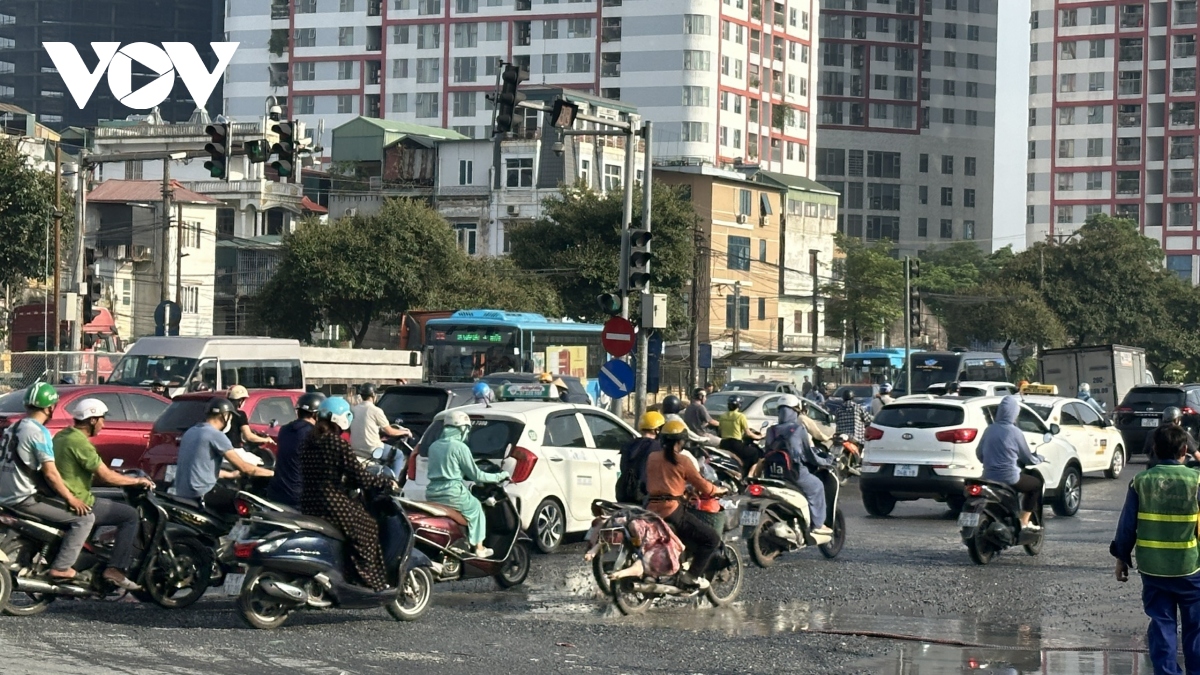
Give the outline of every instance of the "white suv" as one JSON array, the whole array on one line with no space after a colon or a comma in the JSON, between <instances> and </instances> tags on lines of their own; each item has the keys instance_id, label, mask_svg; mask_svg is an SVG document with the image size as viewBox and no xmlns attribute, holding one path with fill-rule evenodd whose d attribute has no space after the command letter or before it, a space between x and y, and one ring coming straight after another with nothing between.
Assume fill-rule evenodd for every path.
<instances>
[{"instance_id":1,"label":"white suv","mask_svg":"<svg viewBox=\"0 0 1200 675\"><path fill-rule=\"evenodd\" d=\"M608 411L593 406L537 401L513 401L484 405L473 405L454 409L467 413L473 422L467 443L477 460L490 465L486 470L506 470L513 478L506 491L514 498L524 528L528 530L538 549L547 554L556 549L566 534L584 532L590 527L593 517L590 506L595 499L615 500L615 488L620 466L619 450L636 436L634 430ZM419 443L416 462L409 461L408 478L401 492L406 499L423 502L428 481L428 449L439 438L450 410L436 416Z\"/></svg>"},{"instance_id":2,"label":"white suv","mask_svg":"<svg viewBox=\"0 0 1200 675\"><path fill-rule=\"evenodd\" d=\"M898 501L930 498L947 503L954 512L963 505L964 479L982 476L982 464L975 454L984 430L991 422L1002 397L980 397L971 399L947 398L924 400L903 399L884 407L867 430L860 487L864 506L870 515L887 516ZM1059 434L1058 424L1047 425L1037 413L1022 403L1016 424L1024 433L1032 449L1046 461L1037 467L1045 479L1045 497L1058 515L1071 516L1077 512L1081 501L1082 470L1076 449Z\"/></svg>"}]
</instances>

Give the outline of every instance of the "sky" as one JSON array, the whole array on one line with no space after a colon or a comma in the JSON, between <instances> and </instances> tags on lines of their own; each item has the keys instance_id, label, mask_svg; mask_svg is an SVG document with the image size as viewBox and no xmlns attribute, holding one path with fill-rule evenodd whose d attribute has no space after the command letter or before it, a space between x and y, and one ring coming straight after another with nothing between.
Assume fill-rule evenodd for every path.
<instances>
[{"instance_id":1,"label":"sky","mask_svg":"<svg viewBox=\"0 0 1200 675\"><path fill-rule=\"evenodd\" d=\"M993 250L1012 244L1017 251L1025 247L1025 232L1027 122L1029 62L1029 30L1030 0L999 0L997 67L995 170L993 222Z\"/></svg>"}]
</instances>

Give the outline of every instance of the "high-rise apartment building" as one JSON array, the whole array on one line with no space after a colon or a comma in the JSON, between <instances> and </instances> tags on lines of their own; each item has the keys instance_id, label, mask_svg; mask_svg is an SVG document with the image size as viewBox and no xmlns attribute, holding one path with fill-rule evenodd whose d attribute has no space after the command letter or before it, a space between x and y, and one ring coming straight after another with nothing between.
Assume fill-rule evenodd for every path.
<instances>
[{"instance_id":1,"label":"high-rise apartment building","mask_svg":"<svg viewBox=\"0 0 1200 675\"><path fill-rule=\"evenodd\" d=\"M1190 281L1196 282L1197 193L1196 188L1197 99L1197 0L1092 1L1032 0L1028 166L1027 239L1029 243L1072 234L1091 214L1102 213L1135 219L1145 235L1162 243L1168 267Z\"/></svg>"},{"instance_id":2,"label":"high-rise apartment building","mask_svg":"<svg viewBox=\"0 0 1200 675\"><path fill-rule=\"evenodd\" d=\"M241 0L229 3L226 21L229 38L242 44L226 76L227 113L236 118L262 115L268 94L287 104L290 115L310 123L324 119L326 147L330 130L360 115L450 128L477 139L490 137L492 110L484 95L495 89L498 58L528 66L532 83L568 88L630 103L655 124L656 159L719 164L759 164L766 169L811 177L812 124L810 98L816 83L815 46L816 0L670 0L334 0Z\"/></svg>"},{"instance_id":3,"label":"high-rise apartment building","mask_svg":"<svg viewBox=\"0 0 1200 675\"><path fill-rule=\"evenodd\" d=\"M225 3L220 0L0 0L0 103L14 104L37 115L39 121L56 129L72 126L91 127L102 119L121 119L139 112L126 107L111 95L106 81L101 80L84 109L78 107L42 44L46 42L68 42L74 45L89 69L95 67L96 57L90 46L91 42L148 43L185 42L193 44L209 69L213 68L217 60L208 42L224 40L222 23ZM159 107L162 119L177 122L188 120L196 106L181 79L177 79L171 94ZM158 76L135 61L133 67L135 89ZM222 99L219 83L208 100L207 110L214 116L220 111Z\"/></svg>"},{"instance_id":4,"label":"high-rise apartment building","mask_svg":"<svg viewBox=\"0 0 1200 675\"><path fill-rule=\"evenodd\" d=\"M992 223L997 22L998 0L822 0L820 26L819 148L816 154L816 179L842 193L838 230L869 242L890 241L905 255L961 241L974 241L987 250L992 248Z\"/></svg>"}]
</instances>

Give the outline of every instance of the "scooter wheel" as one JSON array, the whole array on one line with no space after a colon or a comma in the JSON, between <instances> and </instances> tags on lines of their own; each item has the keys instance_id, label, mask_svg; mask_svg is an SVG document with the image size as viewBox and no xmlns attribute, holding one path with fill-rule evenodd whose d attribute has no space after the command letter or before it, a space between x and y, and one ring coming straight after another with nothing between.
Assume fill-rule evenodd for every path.
<instances>
[{"instance_id":1,"label":"scooter wheel","mask_svg":"<svg viewBox=\"0 0 1200 675\"><path fill-rule=\"evenodd\" d=\"M8 573L10 590L0 605L4 614L12 616L32 616L44 612L57 597L40 593L28 593L15 590L12 574L32 567L34 558L38 553L40 548L29 541L17 537L4 544L3 550L10 562L10 568L4 572Z\"/></svg>"},{"instance_id":2,"label":"scooter wheel","mask_svg":"<svg viewBox=\"0 0 1200 675\"><path fill-rule=\"evenodd\" d=\"M839 509L835 509L834 522L832 526L833 532L832 538L829 543L819 545L819 549L824 556L829 559L835 558L840 552L844 546L846 535L846 527L843 512Z\"/></svg>"},{"instance_id":3,"label":"scooter wheel","mask_svg":"<svg viewBox=\"0 0 1200 675\"><path fill-rule=\"evenodd\" d=\"M153 552L147 562L142 581L143 586L153 601L164 608L173 609L184 608L196 602L208 588L213 567L213 552L200 540L193 538L183 538L171 543L174 560L161 548Z\"/></svg>"},{"instance_id":4,"label":"scooter wheel","mask_svg":"<svg viewBox=\"0 0 1200 675\"><path fill-rule=\"evenodd\" d=\"M611 585L614 602L621 613L626 616L644 613L652 601L653 597L638 592L633 589L636 579L626 577L615 581Z\"/></svg>"},{"instance_id":5,"label":"scooter wheel","mask_svg":"<svg viewBox=\"0 0 1200 675\"><path fill-rule=\"evenodd\" d=\"M767 530L777 522L769 511L762 511L760 517L760 522L753 530L752 534L747 537L747 548L752 561L761 568L770 568L784 550L780 545L774 542Z\"/></svg>"},{"instance_id":6,"label":"scooter wheel","mask_svg":"<svg viewBox=\"0 0 1200 675\"><path fill-rule=\"evenodd\" d=\"M252 568L248 572L237 601L239 613L245 622L252 628L267 630L277 628L285 623L293 610L281 601L269 595L261 588L260 583L264 578L277 578L275 574L259 568Z\"/></svg>"},{"instance_id":7,"label":"scooter wheel","mask_svg":"<svg viewBox=\"0 0 1200 675\"><path fill-rule=\"evenodd\" d=\"M972 537L965 542L968 550L969 555L973 562L979 565L987 565L994 559L998 552L994 546L984 538L983 534L990 523L990 519L982 518Z\"/></svg>"},{"instance_id":8,"label":"scooter wheel","mask_svg":"<svg viewBox=\"0 0 1200 675\"><path fill-rule=\"evenodd\" d=\"M414 621L420 618L428 609L434 582L432 576L426 567L414 567L407 571L402 581L402 586L395 599L385 605L388 611L396 621Z\"/></svg>"},{"instance_id":9,"label":"scooter wheel","mask_svg":"<svg viewBox=\"0 0 1200 675\"><path fill-rule=\"evenodd\" d=\"M501 588L506 589L521 585L526 579L530 570L530 552L527 544L523 542L516 542L508 558L503 564L499 573L493 577Z\"/></svg>"}]
</instances>

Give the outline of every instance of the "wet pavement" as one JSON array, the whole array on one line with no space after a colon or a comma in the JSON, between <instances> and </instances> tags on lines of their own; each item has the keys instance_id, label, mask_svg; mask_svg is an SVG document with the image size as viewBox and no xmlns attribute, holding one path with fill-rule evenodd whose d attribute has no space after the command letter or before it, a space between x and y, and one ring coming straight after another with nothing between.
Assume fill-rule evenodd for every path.
<instances>
[{"instance_id":1,"label":"wet pavement","mask_svg":"<svg viewBox=\"0 0 1200 675\"><path fill-rule=\"evenodd\" d=\"M1083 508L1075 518L1047 518L1048 539L1039 557L1008 551L986 568L972 565L944 506L930 502L901 503L890 518L867 518L853 484L842 494L849 535L843 552L832 562L813 550L785 556L770 569L748 567L739 601L720 609L680 600L661 601L640 616L623 617L597 592L578 543L553 556L534 556L531 575L524 587L500 592L490 580L437 585L430 612L415 623L393 623L383 611L299 613L278 631L246 630L229 598L211 594L191 609L173 612L134 603L58 602L44 615L22 619L0 617L0 673L256 673L476 673L502 667L515 673L601 672L608 673L867 673L913 675L974 672L1115 675L1152 672L1142 657L1145 621L1140 609L1140 582L1116 583L1107 548L1134 464L1122 480L1085 479Z\"/></svg>"}]
</instances>

